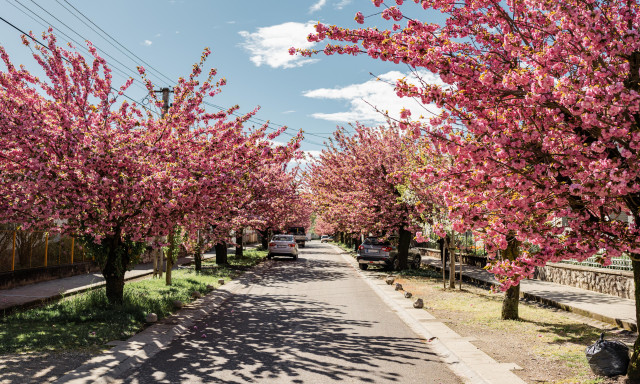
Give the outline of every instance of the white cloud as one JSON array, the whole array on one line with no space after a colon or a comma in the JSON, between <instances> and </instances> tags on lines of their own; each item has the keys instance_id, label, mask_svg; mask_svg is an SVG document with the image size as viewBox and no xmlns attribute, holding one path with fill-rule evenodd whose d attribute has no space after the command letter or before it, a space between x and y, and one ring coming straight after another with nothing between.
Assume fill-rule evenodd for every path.
<instances>
[{"instance_id":1,"label":"white cloud","mask_svg":"<svg viewBox=\"0 0 640 384\"><path fill-rule=\"evenodd\" d=\"M236 21L232 20L231 21L227 21L227 24L236 24Z\"/></svg>"},{"instance_id":2,"label":"white cloud","mask_svg":"<svg viewBox=\"0 0 640 384\"><path fill-rule=\"evenodd\" d=\"M312 13L320 10L326 5L327 1L328 0L319 0L317 3L313 4L309 10L310 13Z\"/></svg>"},{"instance_id":3,"label":"white cloud","mask_svg":"<svg viewBox=\"0 0 640 384\"><path fill-rule=\"evenodd\" d=\"M351 0L342 0L338 3L337 3L335 7L340 10L351 3Z\"/></svg>"},{"instance_id":4,"label":"white cloud","mask_svg":"<svg viewBox=\"0 0 640 384\"><path fill-rule=\"evenodd\" d=\"M394 85L397 79L407 77L409 82L418 82L413 74L405 74L398 71L392 71L379 76L380 80L372 79L360 84L354 84L339 88L323 88L307 91L302 94L306 97L319 99L342 100L347 100L349 107L347 111L328 113L313 113L312 117L319 119L337 122L352 122L356 121L382 123L386 121L384 116L375 110L388 111L391 118L398 118L402 107L411 110L414 119L422 115L428 118L434 113L438 113L438 108L433 105L425 106L411 98L399 98L394 91ZM441 80L432 73L424 71L419 73L419 77L426 83L437 84L442 84Z\"/></svg>"},{"instance_id":5,"label":"white cloud","mask_svg":"<svg viewBox=\"0 0 640 384\"><path fill-rule=\"evenodd\" d=\"M149 40L145 40L142 44L146 46L149 46L153 44L153 42Z\"/></svg>"},{"instance_id":6,"label":"white cloud","mask_svg":"<svg viewBox=\"0 0 640 384\"><path fill-rule=\"evenodd\" d=\"M296 112L295 110L288 110L281 113L285 114L288 114Z\"/></svg>"},{"instance_id":7,"label":"white cloud","mask_svg":"<svg viewBox=\"0 0 640 384\"><path fill-rule=\"evenodd\" d=\"M291 47L306 49L312 47L316 44L307 41L308 34L314 32L314 22L301 23L293 22L289 22L281 24L267 27L258 28L257 32L240 31L239 34L245 39L241 45L250 53L250 60L258 67L265 64L273 68L293 68L318 61L318 59L312 59L303 57L299 55L290 55L288 51Z\"/></svg>"}]
</instances>

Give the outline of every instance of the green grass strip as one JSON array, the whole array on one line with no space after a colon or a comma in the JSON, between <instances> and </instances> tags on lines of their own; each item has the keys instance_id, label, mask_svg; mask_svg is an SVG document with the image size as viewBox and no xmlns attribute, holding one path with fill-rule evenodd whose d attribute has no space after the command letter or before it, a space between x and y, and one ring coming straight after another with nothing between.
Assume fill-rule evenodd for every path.
<instances>
[{"instance_id":1,"label":"green grass strip","mask_svg":"<svg viewBox=\"0 0 640 384\"><path fill-rule=\"evenodd\" d=\"M16 353L42 351L57 351L73 349L102 349L105 343L114 340L124 340L137 333L144 327L146 314L153 312L157 314L160 320L174 311L173 300L179 300L186 304L191 301L191 293L197 291L203 294L207 292L207 285L217 286L218 279L231 280L258 263L266 257L266 251L245 250L243 258L237 258L233 255L229 255L229 266L218 266L212 261L203 262L203 271L197 274L193 268L183 268L172 271L172 286L167 286L164 279L149 279L125 284L123 305L114 307L108 305L104 288L90 291L54 302L42 307L16 312L0 319L0 353Z\"/></svg>"}]
</instances>

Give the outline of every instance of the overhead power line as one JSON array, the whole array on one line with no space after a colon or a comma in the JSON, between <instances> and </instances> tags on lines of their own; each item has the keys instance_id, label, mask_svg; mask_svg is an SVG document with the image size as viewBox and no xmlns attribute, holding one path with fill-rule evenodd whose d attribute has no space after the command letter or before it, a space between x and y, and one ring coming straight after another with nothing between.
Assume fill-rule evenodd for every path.
<instances>
[{"instance_id":1,"label":"overhead power line","mask_svg":"<svg viewBox=\"0 0 640 384\"><path fill-rule=\"evenodd\" d=\"M0 20L13 28L33 41L49 50L49 49L46 45L30 35L1 16L0 15ZM124 93L122 93L123 96L133 102L138 103L136 100ZM140 104L143 108L150 112L158 114L157 112L151 110ZM110 87L110 89L116 92L121 92L114 88L115 87ZM65 58L63 58L68 64L70 62Z\"/></svg>"}]
</instances>

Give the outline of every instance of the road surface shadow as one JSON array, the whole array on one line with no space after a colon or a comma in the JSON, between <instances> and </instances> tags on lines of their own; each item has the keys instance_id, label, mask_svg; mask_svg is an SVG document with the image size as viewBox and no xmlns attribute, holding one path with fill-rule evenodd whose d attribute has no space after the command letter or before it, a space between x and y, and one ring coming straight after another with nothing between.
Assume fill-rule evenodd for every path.
<instances>
[{"instance_id":1,"label":"road surface shadow","mask_svg":"<svg viewBox=\"0 0 640 384\"><path fill-rule=\"evenodd\" d=\"M193 382L256 383L269 379L286 377L292 382L304 382L296 379L303 371L326 377L326 381L344 381L373 382L372 371L376 372L374 376L387 382L400 382L396 373L384 370L387 364L404 365L408 371L420 360L440 361L437 356L427 351L423 342L415 338L408 338L367 334L366 329L372 327L375 322L350 320L343 317L343 312L322 302L296 296L278 295L265 296L237 295L220 307L220 311L198 324L185 335L160 352L134 372L129 372L128 383L158 382L162 383Z\"/></svg>"}]
</instances>

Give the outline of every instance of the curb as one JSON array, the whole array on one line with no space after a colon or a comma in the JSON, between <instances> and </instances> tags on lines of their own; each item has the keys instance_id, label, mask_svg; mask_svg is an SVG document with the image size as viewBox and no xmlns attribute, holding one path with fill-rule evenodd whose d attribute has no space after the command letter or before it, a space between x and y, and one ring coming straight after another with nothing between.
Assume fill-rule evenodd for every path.
<instances>
[{"instance_id":1,"label":"curb","mask_svg":"<svg viewBox=\"0 0 640 384\"><path fill-rule=\"evenodd\" d=\"M637 323L618 318L608 316L596 313L551 299L521 291L520 292L520 297L529 300L566 311L574 313L600 321L628 331L634 332L638 331ZM500 285L499 284L463 274L463 280L465 281L484 288L497 287ZM442 268L443 267L427 263L423 263L423 265L441 272ZM455 276L459 276L458 271Z\"/></svg>"},{"instance_id":2,"label":"curb","mask_svg":"<svg viewBox=\"0 0 640 384\"><path fill-rule=\"evenodd\" d=\"M217 308L239 291L249 286L254 279L259 278L261 273L270 268L273 264L263 262L240 276L216 289L202 298L198 299L157 323L148 327L141 332L124 341L107 351L93 358L53 382L57 384L83 384L94 383L105 384L115 382L117 377L129 370L134 369L159 352L180 336L188 331L193 324L217 310Z\"/></svg>"},{"instance_id":3,"label":"curb","mask_svg":"<svg viewBox=\"0 0 640 384\"><path fill-rule=\"evenodd\" d=\"M499 384L503 383L518 384L525 384L525 382L512 372L513 369L521 369L514 363L500 363L495 360L471 343L471 339L459 335L437 319L426 310L415 310L412 305L412 300L408 300L397 293L392 285L387 285L383 280L373 279L358 268L351 255L338 247L342 256L351 266L388 306L419 336L427 341L432 349L456 376L461 378L465 383L474 384Z\"/></svg>"}]
</instances>

